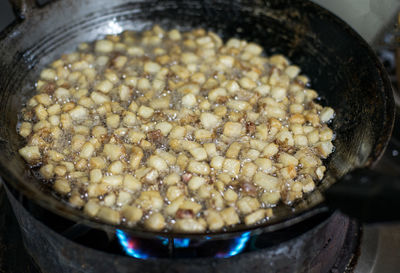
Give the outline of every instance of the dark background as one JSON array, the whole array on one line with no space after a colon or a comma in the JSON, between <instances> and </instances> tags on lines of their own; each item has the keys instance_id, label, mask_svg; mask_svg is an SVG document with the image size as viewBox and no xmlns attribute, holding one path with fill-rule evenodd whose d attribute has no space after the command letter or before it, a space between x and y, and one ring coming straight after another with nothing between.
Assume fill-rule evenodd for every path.
<instances>
[{"instance_id":1,"label":"dark background","mask_svg":"<svg viewBox=\"0 0 400 273\"><path fill-rule=\"evenodd\" d=\"M0 0L0 31L13 21L15 17L13 14L12 9L10 5L8 0Z\"/></svg>"}]
</instances>

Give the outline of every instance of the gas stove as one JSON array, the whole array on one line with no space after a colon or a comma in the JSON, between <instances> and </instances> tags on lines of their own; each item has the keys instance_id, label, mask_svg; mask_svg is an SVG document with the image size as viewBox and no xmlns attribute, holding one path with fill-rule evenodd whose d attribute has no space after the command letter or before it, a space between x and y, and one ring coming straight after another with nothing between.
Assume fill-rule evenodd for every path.
<instances>
[{"instance_id":1,"label":"gas stove","mask_svg":"<svg viewBox=\"0 0 400 273\"><path fill-rule=\"evenodd\" d=\"M258 246L262 240L250 242L246 236L239 237L227 247L222 245L214 247L218 252L224 254L206 258L148 259L152 255L140 247L141 241L131 238L121 231L117 233L119 249L114 252L123 252L137 260L129 272L242 272L279 272L274 270L279 267L281 272L293 272L294 268L303 267L306 272L351 272L357 260L361 233L360 227L357 222L339 213L335 213L329 220L311 231L297 237L283 244L266 248ZM112 254L104 253L88 248L78 248L68 241L63 242L65 248L75 249L73 251L59 255L53 248L53 244L41 243L42 236L46 236L45 240L58 245L60 238L53 237L52 232L28 215L24 215L24 226L33 226L29 238L23 240L24 234L20 232L18 223L3 190L0 194L0 207L2 212L0 216L0 272L19 272L34 273L55 272L98 272L90 262L84 258L80 259L77 255L98 258L98 262L106 272L115 258ZM189 239L175 242L175 250L190 253ZM307 254L307 265L302 264L296 265L302 261L298 254L305 250L310 250ZM90 263L86 271L84 267L86 262ZM124 260L120 258L121 266L124 266ZM287 264L287 259L296 264ZM37 264L41 264L44 268L40 269ZM109 245L114 244L111 239ZM65 259L67 255L71 260Z\"/></svg>"},{"instance_id":2,"label":"gas stove","mask_svg":"<svg viewBox=\"0 0 400 273\"><path fill-rule=\"evenodd\" d=\"M224 245L214 246L214 250L205 251L207 257L192 259L182 257L182 252L194 256L198 253L190 254L190 247L193 243L189 239L170 242L161 239L155 243L161 250L165 249L169 256L178 256L180 259L155 259L151 257L158 254L145 251L144 243L133 238L121 231L116 233L117 237L109 241L113 246L114 255L119 253L128 257L122 263L137 259L137 268L132 268L132 272L229 272L293 272L294 263L302 261L297 255L296 251L300 249L307 254L308 261L302 272L338 272L373 273L397 272L400 267L400 224L385 224L364 226L340 213L336 212L325 222L312 231L289 240L289 244L273 246L269 246L262 238L251 239L245 234ZM25 272L29 273L60 272L54 268L61 265L52 263L56 254L53 248L39 248L23 237L18 222L13 213L0 181L0 272ZM400 176L400 117L397 113L394 134L384 155L375 169ZM395 49L391 43L392 32L384 30L372 44L376 50L391 77L394 88L398 87L395 75ZM75 266L76 270L62 272L94 272L85 267L85 263L79 263L81 253L83 261L86 252L75 253L75 259L61 261L71 268ZM5 0L0 0L0 29L12 20L11 12ZM106 272L107 260L113 258L101 252L97 252L99 263L103 264ZM48 261L47 266L43 266L43 260L37 260L38 252L45 254L40 256ZM27 216L25 220L28 224L41 225ZM94 251L92 248L82 249L88 253ZM36 239L40 240L40 233ZM42 269L37 265L42 264ZM279 267L279 271L274 270Z\"/></svg>"}]
</instances>

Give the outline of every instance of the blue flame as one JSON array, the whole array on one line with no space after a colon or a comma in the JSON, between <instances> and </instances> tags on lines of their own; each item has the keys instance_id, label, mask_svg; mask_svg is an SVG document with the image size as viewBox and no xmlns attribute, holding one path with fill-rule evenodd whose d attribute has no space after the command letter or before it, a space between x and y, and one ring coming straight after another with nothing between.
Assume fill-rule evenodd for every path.
<instances>
[{"instance_id":1,"label":"blue flame","mask_svg":"<svg viewBox=\"0 0 400 273\"><path fill-rule=\"evenodd\" d=\"M138 249L135 248L135 242L130 238L129 238L127 234L121 230L117 229L116 232L117 238L118 236L119 241L127 255L140 259L145 259L149 258L149 255L145 253L144 253Z\"/></svg>"},{"instance_id":2,"label":"blue flame","mask_svg":"<svg viewBox=\"0 0 400 273\"><path fill-rule=\"evenodd\" d=\"M124 231L117 229L116 232L117 237L126 254L135 258L142 259L146 259L150 257L150 255L142 251L134 240L127 235ZM237 255L242 252L245 248L250 238L250 232L245 232L239 237L235 239L228 250L223 252L218 252L214 257L221 258L226 258ZM174 238L173 243L175 248L186 248L190 247L191 242L191 238ZM157 237L160 241L162 245L168 245L170 239L163 237ZM207 240L211 239L208 236L206 239Z\"/></svg>"},{"instance_id":3,"label":"blue flame","mask_svg":"<svg viewBox=\"0 0 400 273\"><path fill-rule=\"evenodd\" d=\"M159 239L160 240L162 245L167 246L169 243L169 239L164 237L158 236L157 235L157 239Z\"/></svg>"},{"instance_id":4,"label":"blue flame","mask_svg":"<svg viewBox=\"0 0 400 273\"><path fill-rule=\"evenodd\" d=\"M225 258L237 255L243 251L246 245L246 244L250 238L250 232L244 232L240 237L235 239L233 244L231 248L226 252L221 252L217 253L215 257L220 258Z\"/></svg>"},{"instance_id":5,"label":"blue flame","mask_svg":"<svg viewBox=\"0 0 400 273\"><path fill-rule=\"evenodd\" d=\"M189 247L190 243L191 240L188 238L174 238L174 247L179 248L185 248Z\"/></svg>"},{"instance_id":6,"label":"blue flame","mask_svg":"<svg viewBox=\"0 0 400 273\"><path fill-rule=\"evenodd\" d=\"M189 247L191 240L188 238L174 238L173 241L174 247L179 248L185 248ZM165 246L169 244L169 240L170 239L159 236L158 238L161 242Z\"/></svg>"}]
</instances>

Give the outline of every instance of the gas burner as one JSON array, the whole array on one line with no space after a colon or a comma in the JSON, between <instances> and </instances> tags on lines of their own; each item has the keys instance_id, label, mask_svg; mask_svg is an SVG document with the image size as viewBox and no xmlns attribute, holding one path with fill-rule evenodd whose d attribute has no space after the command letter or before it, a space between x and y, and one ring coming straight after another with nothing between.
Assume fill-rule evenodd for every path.
<instances>
[{"instance_id":1,"label":"gas burner","mask_svg":"<svg viewBox=\"0 0 400 273\"><path fill-rule=\"evenodd\" d=\"M121 230L117 230L116 235L121 246L127 255L135 258L142 259L166 257L175 258L203 257L228 258L250 250L245 250L249 244L250 236L250 232L243 233L236 238L230 240L210 241L209 238L199 241L188 238L175 238L171 239L164 237L158 237L149 244L149 240L145 240L133 237Z\"/></svg>"},{"instance_id":2,"label":"gas burner","mask_svg":"<svg viewBox=\"0 0 400 273\"><path fill-rule=\"evenodd\" d=\"M261 235L255 236L245 233L234 239L225 241L213 242L212 240L194 241L189 238L171 239L160 237L152 241L135 238L121 230L117 230L115 236L109 236L107 250L99 251L76 243L69 240L49 229L26 212L18 212L22 233L18 230L18 221L14 216L8 200L3 189L0 194L0 209L1 213L0 230L0 261L7 261L0 266L0 271L36 273L45 272L93 272L106 271L131 272L233 272L274 272L279 269L283 272L349 272L357 258L357 250L360 237L359 225L354 221L338 213L334 213L327 221L301 235L293 234L293 238L284 243L274 245L270 237ZM83 242L91 239L82 235L77 241ZM96 241L91 243L102 245L100 237L96 236ZM42 272L35 264L41 264ZM25 239L26 251L21 238ZM11 198L11 203L17 200ZM172 253L173 257L166 258Z\"/></svg>"}]
</instances>

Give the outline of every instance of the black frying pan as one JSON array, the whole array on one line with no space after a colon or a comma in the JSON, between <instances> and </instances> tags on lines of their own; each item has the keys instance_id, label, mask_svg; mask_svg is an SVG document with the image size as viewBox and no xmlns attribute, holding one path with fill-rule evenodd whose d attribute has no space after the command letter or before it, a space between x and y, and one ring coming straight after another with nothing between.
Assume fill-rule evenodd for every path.
<instances>
[{"instance_id":1,"label":"black frying pan","mask_svg":"<svg viewBox=\"0 0 400 273\"><path fill-rule=\"evenodd\" d=\"M142 30L156 23L165 28L177 27L183 30L198 27L214 30L225 38L234 36L261 44L268 53L282 53L302 68L304 73L310 77L312 87L320 93L320 104L332 106L337 113L331 128L337 133L334 143L336 150L326 161L327 175L314 192L290 208L285 206L278 207L272 221L249 228L241 224L229 230L206 234L185 234L150 232L139 228L131 229L121 228L137 237L153 237L159 235L172 237L211 238L215 239L232 237L245 232L256 234L284 230L316 218L316 224L329 217L330 211L324 202L322 193L337 180L355 168L371 166L381 155L390 137L393 124L394 106L391 86L382 66L366 42L340 19L311 2L282 0L260 1L225 1L221 0L205 1L150 1L99 0L74 1L70 0L56 1L42 7L35 5L33 0L12 0L20 19L0 34L0 112L0 172L10 193L33 215L47 223L49 219L56 218L59 226L63 223L77 223L82 226L114 232L116 227L90 219L78 211L63 204L48 194L32 175L17 151L21 144L21 138L16 134L17 115L26 99L32 94L34 80L45 65L64 52L72 49L80 42L93 40L107 34L119 32L123 29Z\"/></svg>"}]
</instances>

